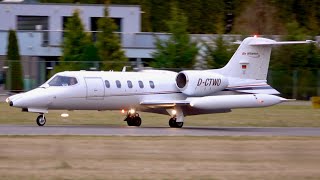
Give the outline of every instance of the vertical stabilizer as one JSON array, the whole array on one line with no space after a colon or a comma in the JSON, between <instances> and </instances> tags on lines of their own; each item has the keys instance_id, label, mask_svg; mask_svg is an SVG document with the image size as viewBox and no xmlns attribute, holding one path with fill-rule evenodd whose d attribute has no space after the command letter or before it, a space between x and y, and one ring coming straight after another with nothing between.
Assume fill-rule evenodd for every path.
<instances>
[{"instance_id":1,"label":"vertical stabilizer","mask_svg":"<svg viewBox=\"0 0 320 180\"><path fill-rule=\"evenodd\" d=\"M314 41L309 40L303 41L284 41L278 42L270 39L258 37L248 37L242 41L239 47L225 67L219 69L213 70L209 70L209 71L218 73L228 77L233 77L243 79L266 80L269 66L271 51L273 45L299 44L313 43Z\"/></svg>"},{"instance_id":2,"label":"vertical stabilizer","mask_svg":"<svg viewBox=\"0 0 320 180\"><path fill-rule=\"evenodd\" d=\"M269 65L272 45L276 41L264 38L254 37L249 37L244 39L226 66L220 69L214 71L226 76L239 78L244 79L251 79L264 80L266 79ZM260 42L267 45L255 45Z\"/></svg>"}]
</instances>

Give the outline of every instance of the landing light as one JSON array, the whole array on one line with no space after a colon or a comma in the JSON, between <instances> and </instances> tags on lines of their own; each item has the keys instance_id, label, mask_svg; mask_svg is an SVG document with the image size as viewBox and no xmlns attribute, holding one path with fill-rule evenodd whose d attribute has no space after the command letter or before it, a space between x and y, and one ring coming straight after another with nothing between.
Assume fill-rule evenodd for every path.
<instances>
[{"instance_id":1,"label":"landing light","mask_svg":"<svg viewBox=\"0 0 320 180\"><path fill-rule=\"evenodd\" d=\"M69 114L65 113L63 113L62 112L61 117L65 118L69 117Z\"/></svg>"},{"instance_id":2,"label":"landing light","mask_svg":"<svg viewBox=\"0 0 320 180\"><path fill-rule=\"evenodd\" d=\"M122 108L121 113L125 113L125 110L123 109Z\"/></svg>"},{"instance_id":3,"label":"landing light","mask_svg":"<svg viewBox=\"0 0 320 180\"><path fill-rule=\"evenodd\" d=\"M9 98L6 98L6 103L9 103L10 102Z\"/></svg>"},{"instance_id":4,"label":"landing light","mask_svg":"<svg viewBox=\"0 0 320 180\"><path fill-rule=\"evenodd\" d=\"M177 111L176 110L172 110L172 115L176 115Z\"/></svg>"},{"instance_id":5,"label":"landing light","mask_svg":"<svg viewBox=\"0 0 320 180\"><path fill-rule=\"evenodd\" d=\"M130 109L129 112L130 114L134 114L135 112L135 110L134 109Z\"/></svg>"}]
</instances>

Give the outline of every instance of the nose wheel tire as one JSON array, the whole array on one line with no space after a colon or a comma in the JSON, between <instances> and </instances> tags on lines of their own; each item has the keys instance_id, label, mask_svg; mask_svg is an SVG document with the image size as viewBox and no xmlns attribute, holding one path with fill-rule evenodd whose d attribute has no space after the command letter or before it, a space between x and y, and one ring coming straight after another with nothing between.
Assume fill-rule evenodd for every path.
<instances>
[{"instance_id":1,"label":"nose wheel tire","mask_svg":"<svg viewBox=\"0 0 320 180\"><path fill-rule=\"evenodd\" d=\"M169 126L172 128L182 128L184 123L182 122L176 122L176 118L170 118L169 122Z\"/></svg>"},{"instance_id":2,"label":"nose wheel tire","mask_svg":"<svg viewBox=\"0 0 320 180\"><path fill-rule=\"evenodd\" d=\"M44 126L46 122L46 119L44 115L39 115L36 120L36 121L39 127L40 126Z\"/></svg>"}]
</instances>

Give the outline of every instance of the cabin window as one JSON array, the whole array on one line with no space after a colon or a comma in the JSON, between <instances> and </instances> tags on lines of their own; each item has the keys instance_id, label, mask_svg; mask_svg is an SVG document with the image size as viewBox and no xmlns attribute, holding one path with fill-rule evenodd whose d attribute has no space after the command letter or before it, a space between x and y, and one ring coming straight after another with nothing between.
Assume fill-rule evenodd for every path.
<instances>
[{"instance_id":1,"label":"cabin window","mask_svg":"<svg viewBox=\"0 0 320 180\"><path fill-rule=\"evenodd\" d=\"M133 87L133 85L131 81L129 79L127 82L128 87L131 88Z\"/></svg>"},{"instance_id":2,"label":"cabin window","mask_svg":"<svg viewBox=\"0 0 320 180\"><path fill-rule=\"evenodd\" d=\"M74 85L78 83L76 78L74 77L62 76L58 75L56 76L48 83L50 87L51 86L69 86Z\"/></svg>"},{"instance_id":3,"label":"cabin window","mask_svg":"<svg viewBox=\"0 0 320 180\"><path fill-rule=\"evenodd\" d=\"M121 82L118 80L116 80L116 86L119 88L121 88Z\"/></svg>"},{"instance_id":4,"label":"cabin window","mask_svg":"<svg viewBox=\"0 0 320 180\"><path fill-rule=\"evenodd\" d=\"M110 82L107 80L105 80L105 84L106 88L110 88Z\"/></svg>"},{"instance_id":5,"label":"cabin window","mask_svg":"<svg viewBox=\"0 0 320 180\"><path fill-rule=\"evenodd\" d=\"M144 88L144 85L142 81L138 81L139 86L140 88Z\"/></svg>"},{"instance_id":6,"label":"cabin window","mask_svg":"<svg viewBox=\"0 0 320 180\"><path fill-rule=\"evenodd\" d=\"M149 81L150 86L153 90L155 87L154 82L153 81Z\"/></svg>"}]
</instances>

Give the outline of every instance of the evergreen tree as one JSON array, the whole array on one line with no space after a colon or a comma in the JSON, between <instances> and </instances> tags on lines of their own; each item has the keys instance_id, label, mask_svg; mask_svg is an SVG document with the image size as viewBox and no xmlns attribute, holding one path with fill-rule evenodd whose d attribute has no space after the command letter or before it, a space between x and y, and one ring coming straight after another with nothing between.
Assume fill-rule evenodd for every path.
<instances>
[{"instance_id":1,"label":"evergreen tree","mask_svg":"<svg viewBox=\"0 0 320 180\"><path fill-rule=\"evenodd\" d=\"M297 45L283 46L279 47L273 51L271 60L272 80L272 85L281 92L287 97L292 98L307 99L311 96L316 95L317 85L317 72L320 67L320 51L318 47L314 44L307 45ZM287 24L288 35L284 37L284 40L302 40L307 39L306 34L306 30L300 26L296 21Z\"/></svg>"},{"instance_id":2,"label":"evergreen tree","mask_svg":"<svg viewBox=\"0 0 320 180\"><path fill-rule=\"evenodd\" d=\"M103 63L103 68L107 70L120 70L128 61L128 60L125 55L123 49L122 51L118 34L114 34L117 28L115 24L111 18L109 17L109 13L108 9L109 7L109 3L110 2L106 1L104 11L104 17L103 17L98 20L98 32L99 30L97 41L97 45L99 56Z\"/></svg>"},{"instance_id":3,"label":"evergreen tree","mask_svg":"<svg viewBox=\"0 0 320 180\"><path fill-rule=\"evenodd\" d=\"M16 35L16 33L14 30L10 30L9 33L8 45L7 50L7 64L9 68L8 69L6 84L6 88L14 92L18 92L24 89L23 81L22 64L21 66L19 51L18 43Z\"/></svg>"},{"instance_id":4,"label":"evergreen tree","mask_svg":"<svg viewBox=\"0 0 320 180\"><path fill-rule=\"evenodd\" d=\"M66 70L83 70L88 69L93 66L94 63L91 61L97 61L99 60L96 54L96 49L91 39L91 35L85 32L84 27L79 16L79 11L75 10L72 15L68 20L66 26L64 41L62 47L63 53L61 57L59 66L55 67L55 72Z\"/></svg>"},{"instance_id":5,"label":"evergreen tree","mask_svg":"<svg viewBox=\"0 0 320 180\"><path fill-rule=\"evenodd\" d=\"M196 46L196 43L191 42L190 37L187 31L187 18L181 10L177 8L176 4L172 4L171 9L171 19L167 23L168 28L171 35L168 40L162 40L157 38L156 42L156 46L157 50L152 55L154 60L151 64L151 66L159 68L192 68L195 60L195 56L197 55L198 49Z\"/></svg>"},{"instance_id":6,"label":"evergreen tree","mask_svg":"<svg viewBox=\"0 0 320 180\"><path fill-rule=\"evenodd\" d=\"M220 34L214 41L214 48L211 44L207 43L204 43L206 47L207 51L207 57L210 68L221 68L226 65L234 53L236 49L236 47L231 45L223 40L223 38Z\"/></svg>"}]
</instances>

